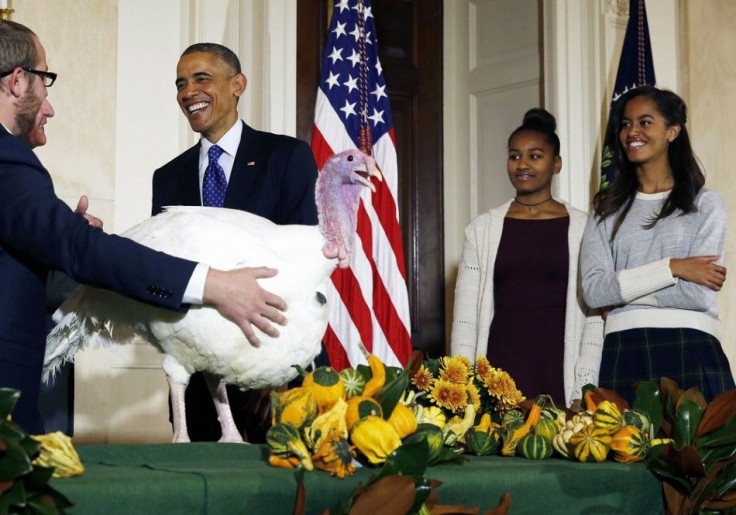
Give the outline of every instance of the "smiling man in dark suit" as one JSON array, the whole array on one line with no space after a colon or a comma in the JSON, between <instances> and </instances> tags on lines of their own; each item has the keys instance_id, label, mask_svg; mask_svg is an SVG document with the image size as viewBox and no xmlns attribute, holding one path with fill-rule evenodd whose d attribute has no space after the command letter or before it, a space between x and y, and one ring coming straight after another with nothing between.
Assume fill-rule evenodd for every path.
<instances>
[{"instance_id":1,"label":"smiling man in dark suit","mask_svg":"<svg viewBox=\"0 0 736 515\"><path fill-rule=\"evenodd\" d=\"M172 310L185 311L190 304L210 304L238 325L252 344L257 345L259 340L251 325L275 336L278 332L271 322L282 325L287 321L282 312L286 307L282 299L259 288L256 279L275 275L276 271L268 268L240 269L227 272L151 250L125 238L107 234L90 224L82 214L73 212L54 192L51 177L23 138L34 128L56 74L48 71L45 51L37 36L27 27L11 21L0 21L0 387L21 389L21 397L13 413L14 420L31 433L42 433L44 429L38 409L38 396L45 345L45 291L47 272L53 269L62 270L75 280L98 287L108 288L138 300Z\"/></svg>"},{"instance_id":2,"label":"smiling man in dark suit","mask_svg":"<svg viewBox=\"0 0 736 515\"><path fill-rule=\"evenodd\" d=\"M178 103L193 130L202 136L197 144L154 172L153 183L152 214L156 215L169 205L208 205L244 210L266 218L275 223L315 225L318 221L314 195L317 168L310 148L306 143L292 137L255 130L240 120L236 105L248 86L238 58L230 49L216 43L197 43L183 51L177 66L176 86ZM213 441L220 438L220 430L209 389L217 386L216 378L194 374L186 391L187 423L190 438L194 441ZM228 395L236 424L253 441L262 441L267 424L262 424L268 401L267 390L243 393L234 387L228 387ZM251 413L260 409L261 417L253 417ZM219 178L212 179L211 174L218 174Z\"/></svg>"}]
</instances>

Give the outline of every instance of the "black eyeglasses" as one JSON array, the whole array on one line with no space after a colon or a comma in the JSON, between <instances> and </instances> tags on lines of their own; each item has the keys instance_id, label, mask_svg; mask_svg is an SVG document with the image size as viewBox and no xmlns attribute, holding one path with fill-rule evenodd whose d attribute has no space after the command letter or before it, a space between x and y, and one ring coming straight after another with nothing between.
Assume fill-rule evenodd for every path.
<instances>
[{"instance_id":1,"label":"black eyeglasses","mask_svg":"<svg viewBox=\"0 0 736 515\"><path fill-rule=\"evenodd\" d=\"M25 71L42 77L45 87L51 87L54 83L57 78L57 74L56 73L28 68L20 68ZM0 73L0 79L12 73L15 69Z\"/></svg>"}]
</instances>

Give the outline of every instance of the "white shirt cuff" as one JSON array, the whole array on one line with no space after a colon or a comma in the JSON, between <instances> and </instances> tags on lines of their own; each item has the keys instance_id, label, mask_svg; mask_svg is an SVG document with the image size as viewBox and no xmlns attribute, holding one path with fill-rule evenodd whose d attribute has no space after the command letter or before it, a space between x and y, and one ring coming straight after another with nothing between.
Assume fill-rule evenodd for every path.
<instances>
[{"instance_id":1,"label":"white shirt cuff","mask_svg":"<svg viewBox=\"0 0 736 515\"><path fill-rule=\"evenodd\" d=\"M210 266L200 263L195 268L191 276L183 296L182 303L187 304L199 305L203 304L204 287Z\"/></svg>"}]
</instances>

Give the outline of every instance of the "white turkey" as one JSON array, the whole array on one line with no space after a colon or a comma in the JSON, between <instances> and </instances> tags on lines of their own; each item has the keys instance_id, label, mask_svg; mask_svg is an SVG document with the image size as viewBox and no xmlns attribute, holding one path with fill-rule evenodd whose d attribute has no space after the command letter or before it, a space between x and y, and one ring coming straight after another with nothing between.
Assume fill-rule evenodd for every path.
<instances>
[{"instance_id":1,"label":"white turkey","mask_svg":"<svg viewBox=\"0 0 736 515\"><path fill-rule=\"evenodd\" d=\"M59 309L54 317L58 324L48 336L45 361L45 381L65 362L72 360L78 348L89 345L95 335L102 344L130 342L138 335L164 352L163 367L170 387L175 442L189 442L186 425L184 393L192 372L203 371L214 401L222 430L222 441L243 442L242 437L235 426L225 392L225 384L232 384L244 389L257 389L282 385L297 376L296 364L306 368L319 352L328 321L327 286L331 274L337 266L346 267L349 263L356 227L356 214L361 192L366 187L375 190L370 177L382 178L372 158L357 150L349 150L331 157L318 176L315 195L319 218L319 226L277 225L264 218L243 211L208 207L171 207L122 234L149 247L221 269L266 266L279 270L276 276L258 281L263 288L283 298L287 305L287 324L279 329L279 337L272 338L253 327L261 341L259 348L252 346L238 327L210 307L193 306L185 313L176 313L135 301L107 290L82 286Z\"/></svg>"}]
</instances>

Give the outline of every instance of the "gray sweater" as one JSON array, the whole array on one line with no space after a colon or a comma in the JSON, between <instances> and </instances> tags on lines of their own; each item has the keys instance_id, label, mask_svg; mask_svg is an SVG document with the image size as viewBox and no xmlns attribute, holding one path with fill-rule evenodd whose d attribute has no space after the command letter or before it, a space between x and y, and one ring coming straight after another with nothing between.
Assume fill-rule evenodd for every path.
<instances>
[{"instance_id":1,"label":"gray sweater","mask_svg":"<svg viewBox=\"0 0 736 515\"><path fill-rule=\"evenodd\" d=\"M669 192L653 194L638 193L613 242L609 240L618 213L598 224L594 213L589 217L583 238L581 250L582 289L586 303L592 307L614 306L606 321L605 334L629 329L648 327L683 327L701 330L720 338L720 328L716 298L717 292L700 285L673 277L669 265L669 259L708 255L722 256L717 263L722 264L724 254L727 220L726 210L720 197L714 192L703 188L695 198L696 212L684 215L679 211L661 220L650 230L642 227L658 213Z\"/></svg>"}]
</instances>

